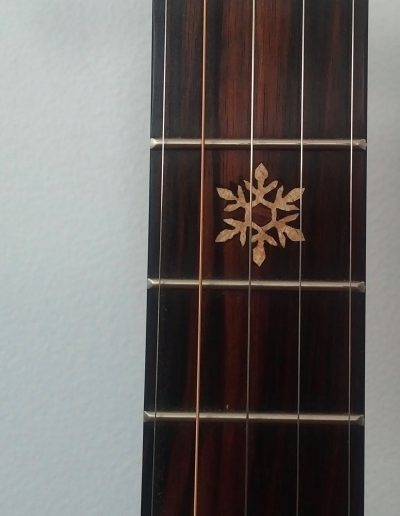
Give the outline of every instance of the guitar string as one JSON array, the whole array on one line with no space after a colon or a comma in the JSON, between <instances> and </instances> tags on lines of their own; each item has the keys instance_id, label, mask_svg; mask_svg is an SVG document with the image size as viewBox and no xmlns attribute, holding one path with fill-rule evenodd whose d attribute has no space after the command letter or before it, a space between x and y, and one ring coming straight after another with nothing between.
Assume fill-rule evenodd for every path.
<instances>
[{"instance_id":1,"label":"guitar string","mask_svg":"<svg viewBox=\"0 0 400 516\"><path fill-rule=\"evenodd\" d=\"M296 447L296 516L299 516L300 482L300 420L301 386L301 340L302 306L302 241L300 238L299 245L299 269L298 308L298 339L297 362L297 424ZM304 141L304 75L305 53L305 16L306 0L302 0L301 55L301 94L300 117L300 190L302 194L303 182ZM299 219L300 233L303 234L303 196L300 194L300 215Z\"/></svg>"},{"instance_id":2,"label":"guitar string","mask_svg":"<svg viewBox=\"0 0 400 516\"><path fill-rule=\"evenodd\" d=\"M252 15L251 38L251 92L250 99L251 103L250 122L250 152L249 175L250 190L249 193L250 199L249 222L248 261L248 276L247 315L247 348L246 387L246 412L245 435L245 488L244 511L245 516L247 516L248 510L248 488L249 466L249 423L250 401L250 369L251 347L251 310L252 294L251 290L252 286L252 224L253 220L252 207L252 201L253 197L252 190L254 171L253 173L254 163L254 105L255 83L255 30L256 8L256 0L252 0Z\"/></svg>"},{"instance_id":3,"label":"guitar string","mask_svg":"<svg viewBox=\"0 0 400 516\"><path fill-rule=\"evenodd\" d=\"M348 323L348 466L348 491L347 495L348 501L348 516L351 514L351 405L352 349L352 290L351 285L352 281L353 229L352 223L353 215L353 150L354 128L354 66L355 44L355 0L352 0L351 5L351 59L350 100L350 164L349 193L349 281L348 300L349 304Z\"/></svg>"},{"instance_id":4,"label":"guitar string","mask_svg":"<svg viewBox=\"0 0 400 516\"><path fill-rule=\"evenodd\" d=\"M166 102L166 71L167 49L167 44L168 0L165 0L164 11L164 26L163 71L162 98L162 135L161 158L160 196L159 238L158 276L157 307L156 349L155 380L154 405L153 444L152 471L151 504L151 516L153 516L154 512L155 478L156 446L158 398L159 353L160 324L161 310L161 280L162 258L163 215L164 185L165 151L165 124Z\"/></svg>"},{"instance_id":5,"label":"guitar string","mask_svg":"<svg viewBox=\"0 0 400 516\"><path fill-rule=\"evenodd\" d=\"M202 276L203 217L205 137L204 133L205 111L205 84L207 0L203 0L203 48L202 81L201 145L200 186L199 273L198 308L197 366L196 377L196 420L195 443L194 502L194 516L197 516L198 463L199 449L199 416L201 356ZM164 33L162 127L160 198L159 258L158 271L158 290L156 354L155 389L155 415L153 441L152 488L151 507L151 512L153 516L154 508L155 459L157 413L160 319L161 281L163 208L165 149L165 123L166 87L167 22L168 0L165 0L164 19ZM354 0L352 0L351 59L351 72L350 173L350 183L349 266L349 366L348 374L349 378L348 407L348 512L350 516L351 474L351 332L352 310L351 302L352 292L351 288L352 274L352 218L353 166L353 144L354 136L353 132L354 80ZM299 324L298 339L298 390L297 413L297 488L296 515L299 511L299 463L300 397L301 297L302 267L302 241L299 245ZM249 379L251 295L251 237L249 243L249 278L248 301L248 346L247 369L246 416L246 494L245 505L247 514L248 447L249 386ZM300 156L300 189L303 184L303 159L304 147L303 143L304 109L304 40L305 0L303 0L302 31L301 99L301 133ZM250 183L252 186L253 174L253 139L254 103L254 42L255 0L253 0L252 53L252 88L251 97L252 109L251 114ZM302 195L300 201L300 230L302 233ZM250 209L250 226L252 222L252 213Z\"/></svg>"},{"instance_id":6,"label":"guitar string","mask_svg":"<svg viewBox=\"0 0 400 516\"><path fill-rule=\"evenodd\" d=\"M198 295L197 334L197 350L196 373L196 396L195 429L195 446L194 471L193 516L197 516L198 500L198 480L199 458L199 442L200 420L200 393L201 359L202 321L202 298L203 264L203 228L204 206L204 181L205 159L205 127L206 73L206 47L207 25L207 0L203 0L203 23L202 46L202 83L201 106L201 146L200 169L200 198L199 221L199 269L198 274L199 278Z\"/></svg>"}]
</instances>

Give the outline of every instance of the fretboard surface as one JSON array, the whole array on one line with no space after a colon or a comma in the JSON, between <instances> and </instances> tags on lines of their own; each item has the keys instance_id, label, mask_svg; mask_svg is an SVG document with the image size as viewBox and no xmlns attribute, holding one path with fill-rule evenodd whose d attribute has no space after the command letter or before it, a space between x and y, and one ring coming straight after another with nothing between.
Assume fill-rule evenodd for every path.
<instances>
[{"instance_id":1,"label":"fretboard surface","mask_svg":"<svg viewBox=\"0 0 400 516\"><path fill-rule=\"evenodd\" d=\"M365 267L367 0L153 0L153 63L151 136L156 142L151 150L146 365L142 516L363 516ZM245 204L251 200L246 182L252 179L254 188L271 188L250 207L252 228L227 234L245 222ZM280 145L253 145L252 140L281 141ZM264 238L256 252L257 241L249 242L249 236ZM203 5L206 1L206 29L204 33ZM281 218L290 216L286 226L279 226ZM292 200L278 201L292 191ZM326 143L305 145L307 139ZM206 146L201 134L214 144ZM198 143L186 145L190 138Z\"/></svg>"}]
</instances>

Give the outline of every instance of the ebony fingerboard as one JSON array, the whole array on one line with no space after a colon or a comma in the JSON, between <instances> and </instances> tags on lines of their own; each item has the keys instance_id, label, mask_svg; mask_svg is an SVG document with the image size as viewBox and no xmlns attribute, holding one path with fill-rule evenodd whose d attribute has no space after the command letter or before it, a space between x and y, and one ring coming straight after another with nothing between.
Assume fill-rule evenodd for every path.
<instances>
[{"instance_id":1,"label":"ebony fingerboard","mask_svg":"<svg viewBox=\"0 0 400 516\"><path fill-rule=\"evenodd\" d=\"M153 0L153 56L147 325L142 516L363 516L365 283L367 0Z\"/></svg>"}]
</instances>

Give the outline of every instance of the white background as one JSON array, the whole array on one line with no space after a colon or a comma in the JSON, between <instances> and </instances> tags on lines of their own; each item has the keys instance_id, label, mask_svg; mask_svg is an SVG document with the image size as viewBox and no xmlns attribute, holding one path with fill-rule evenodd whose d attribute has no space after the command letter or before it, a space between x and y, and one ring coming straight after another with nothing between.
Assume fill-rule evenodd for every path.
<instances>
[{"instance_id":1,"label":"white background","mask_svg":"<svg viewBox=\"0 0 400 516\"><path fill-rule=\"evenodd\" d=\"M1 516L138 516L140 504L142 399L143 391L148 174L148 147L150 95L151 8L149 0L1 0L0 9L0 512ZM398 226L400 187L400 118L399 101L400 5L398 0L371 0L370 13L368 277L366 516L398 516L400 509L400 386L398 378L400 367L400 243Z\"/></svg>"}]
</instances>

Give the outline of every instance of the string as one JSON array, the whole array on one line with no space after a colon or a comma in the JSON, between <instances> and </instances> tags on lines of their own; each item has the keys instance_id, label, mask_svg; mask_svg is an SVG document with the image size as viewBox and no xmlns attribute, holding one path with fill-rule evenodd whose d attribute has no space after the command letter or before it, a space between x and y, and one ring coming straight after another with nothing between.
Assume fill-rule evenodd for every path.
<instances>
[{"instance_id":1,"label":"string","mask_svg":"<svg viewBox=\"0 0 400 516\"><path fill-rule=\"evenodd\" d=\"M163 215L164 181L165 149L165 124L166 102L166 68L167 46L167 28L168 0L165 0L164 13L164 37L163 60L163 74L162 97L162 135L161 158L160 198L159 238L158 280L157 303L157 318L156 341L156 354L155 377L154 408L153 445L152 468L151 516L153 516L154 510L155 471L156 449L157 418L158 402L158 387L159 353L160 322L161 310L161 280L162 258Z\"/></svg>"},{"instance_id":2,"label":"string","mask_svg":"<svg viewBox=\"0 0 400 516\"><path fill-rule=\"evenodd\" d=\"M196 400L195 423L195 447L194 470L193 516L197 516L199 454L200 407L200 387L201 365L201 350L202 328L202 299L203 265L203 227L204 205L204 180L205 158L205 92L206 86L205 82L206 78L206 43L207 21L207 0L203 0L203 23L202 46L202 87L201 110L201 147L200 170L200 198L199 221L199 265L198 306L197 329L197 345L196 380Z\"/></svg>"},{"instance_id":3,"label":"string","mask_svg":"<svg viewBox=\"0 0 400 516\"><path fill-rule=\"evenodd\" d=\"M351 514L351 382L352 354L352 238L353 230L352 225L353 203L353 150L354 128L354 49L355 45L354 41L355 23L355 0L352 0L351 29L351 64L350 119L350 161L349 194L349 287L348 291L349 303L348 328L348 516Z\"/></svg>"},{"instance_id":4,"label":"string","mask_svg":"<svg viewBox=\"0 0 400 516\"><path fill-rule=\"evenodd\" d=\"M248 492L249 448L249 422L250 400L250 368L251 346L251 302L252 298L251 294L252 286L252 224L253 220L252 205L253 194L252 194L254 159L254 101L255 79L255 30L256 0L252 0L252 26L251 30L252 34L251 39L251 102L250 125L250 153L249 176L250 191L249 230L248 255L248 289L247 304L248 308L247 313L247 351L246 390L246 414L245 437L245 491L244 512L246 516L248 512Z\"/></svg>"},{"instance_id":5,"label":"string","mask_svg":"<svg viewBox=\"0 0 400 516\"><path fill-rule=\"evenodd\" d=\"M296 460L296 516L299 516L299 501L300 479L300 414L301 392L301 336L302 302L302 241L300 238L299 247L299 277L298 300L298 351L297 360L298 364L297 379L297 427ZM301 85L300 130L300 191L303 192L303 172L304 150L304 72L305 50L305 14L306 0L302 1L302 19L301 52ZM300 230L300 234L303 234L303 199L301 194L300 199L300 214L299 218Z\"/></svg>"}]
</instances>

